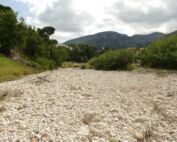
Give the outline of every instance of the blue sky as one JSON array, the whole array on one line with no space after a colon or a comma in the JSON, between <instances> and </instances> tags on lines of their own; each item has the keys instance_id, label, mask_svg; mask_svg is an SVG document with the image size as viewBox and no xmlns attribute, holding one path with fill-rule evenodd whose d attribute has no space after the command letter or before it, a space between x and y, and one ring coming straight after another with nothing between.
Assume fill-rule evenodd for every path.
<instances>
[{"instance_id":1,"label":"blue sky","mask_svg":"<svg viewBox=\"0 0 177 142\"><path fill-rule=\"evenodd\" d=\"M18 12L18 17L28 17L26 16L30 15L29 10L29 8L25 3L12 0L0 0L0 4L4 5L9 6L12 8L13 8L14 11Z\"/></svg>"}]
</instances>

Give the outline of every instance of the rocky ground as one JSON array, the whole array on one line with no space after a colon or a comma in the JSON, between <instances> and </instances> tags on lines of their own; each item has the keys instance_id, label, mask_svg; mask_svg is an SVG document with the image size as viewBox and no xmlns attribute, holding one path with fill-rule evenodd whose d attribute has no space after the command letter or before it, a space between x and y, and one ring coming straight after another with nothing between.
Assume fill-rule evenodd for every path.
<instances>
[{"instance_id":1,"label":"rocky ground","mask_svg":"<svg viewBox=\"0 0 177 142\"><path fill-rule=\"evenodd\" d=\"M177 74L170 74L162 77L154 73L139 73L135 71L131 72L110 72L89 70L69 69L59 69L55 71L49 71L41 74L29 76L19 80L0 84L0 141L3 142L73 142L177 142Z\"/></svg>"}]
</instances>

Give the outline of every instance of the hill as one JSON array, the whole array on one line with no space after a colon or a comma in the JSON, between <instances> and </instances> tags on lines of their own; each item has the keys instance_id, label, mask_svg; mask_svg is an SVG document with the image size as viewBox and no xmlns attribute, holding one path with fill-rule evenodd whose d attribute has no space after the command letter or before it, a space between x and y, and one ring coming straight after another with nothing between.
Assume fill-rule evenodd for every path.
<instances>
[{"instance_id":1,"label":"hill","mask_svg":"<svg viewBox=\"0 0 177 142\"><path fill-rule=\"evenodd\" d=\"M73 44L86 44L98 47L115 47L119 48L136 47L141 47L153 41L154 40L164 37L165 34L156 32L156 33L149 34L145 35L138 35L130 36L111 31L106 31L108 32L103 32L92 35L85 36L70 40L65 42L64 44L68 44L66 45Z\"/></svg>"}]
</instances>

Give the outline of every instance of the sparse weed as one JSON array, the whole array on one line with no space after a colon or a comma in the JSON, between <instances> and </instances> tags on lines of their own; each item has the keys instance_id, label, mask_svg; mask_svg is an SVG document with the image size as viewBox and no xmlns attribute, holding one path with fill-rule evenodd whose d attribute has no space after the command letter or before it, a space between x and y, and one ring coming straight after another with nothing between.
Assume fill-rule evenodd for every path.
<instances>
[{"instance_id":1,"label":"sparse weed","mask_svg":"<svg viewBox=\"0 0 177 142\"><path fill-rule=\"evenodd\" d=\"M152 112L156 112L157 114L161 116L166 120L168 119L168 115L166 114L165 109L160 107L156 102L153 102L153 108Z\"/></svg>"},{"instance_id":2,"label":"sparse weed","mask_svg":"<svg viewBox=\"0 0 177 142\"><path fill-rule=\"evenodd\" d=\"M8 97L8 91L4 91L0 92L0 101L4 101L6 97L7 95Z\"/></svg>"},{"instance_id":3,"label":"sparse weed","mask_svg":"<svg viewBox=\"0 0 177 142\"><path fill-rule=\"evenodd\" d=\"M88 63L83 64L81 65L81 69L91 69L92 68L90 64Z\"/></svg>"},{"instance_id":4,"label":"sparse weed","mask_svg":"<svg viewBox=\"0 0 177 142\"><path fill-rule=\"evenodd\" d=\"M134 70L135 68L135 64L128 64L127 66L127 70L130 71Z\"/></svg>"},{"instance_id":5,"label":"sparse weed","mask_svg":"<svg viewBox=\"0 0 177 142\"><path fill-rule=\"evenodd\" d=\"M7 109L3 106L1 107L0 108L0 113L5 111Z\"/></svg>"},{"instance_id":6,"label":"sparse weed","mask_svg":"<svg viewBox=\"0 0 177 142\"><path fill-rule=\"evenodd\" d=\"M65 62L62 64L62 68L80 68L82 64L81 63L69 62Z\"/></svg>"},{"instance_id":7,"label":"sparse weed","mask_svg":"<svg viewBox=\"0 0 177 142\"><path fill-rule=\"evenodd\" d=\"M153 134L152 129L151 127L148 127L144 133L144 142L150 142L150 140Z\"/></svg>"},{"instance_id":8,"label":"sparse weed","mask_svg":"<svg viewBox=\"0 0 177 142\"><path fill-rule=\"evenodd\" d=\"M168 72L163 70L158 70L156 73L158 77L166 77L168 74Z\"/></svg>"}]
</instances>

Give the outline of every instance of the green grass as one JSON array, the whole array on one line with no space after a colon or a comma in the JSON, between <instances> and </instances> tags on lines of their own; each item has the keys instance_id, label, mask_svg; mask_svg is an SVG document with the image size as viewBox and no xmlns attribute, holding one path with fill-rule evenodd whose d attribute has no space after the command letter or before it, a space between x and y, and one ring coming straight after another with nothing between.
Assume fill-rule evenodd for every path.
<instances>
[{"instance_id":1,"label":"green grass","mask_svg":"<svg viewBox=\"0 0 177 142\"><path fill-rule=\"evenodd\" d=\"M81 69L93 69L93 68L89 63L85 63L81 65Z\"/></svg>"},{"instance_id":2,"label":"green grass","mask_svg":"<svg viewBox=\"0 0 177 142\"><path fill-rule=\"evenodd\" d=\"M25 75L31 74L33 73L33 69L24 65L22 65L8 58L1 55L0 56L0 82L12 80L17 79Z\"/></svg>"},{"instance_id":3,"label":"green grass","mask_svg":"<svg viewBox=\"0 0 177 142\"><path fill-rule=\"evenodd\" d=\"M62 64L62 68L82 68L80 67L84 64L83 63L69 62L65 62Z\"/></svg>"}]
</instances>

